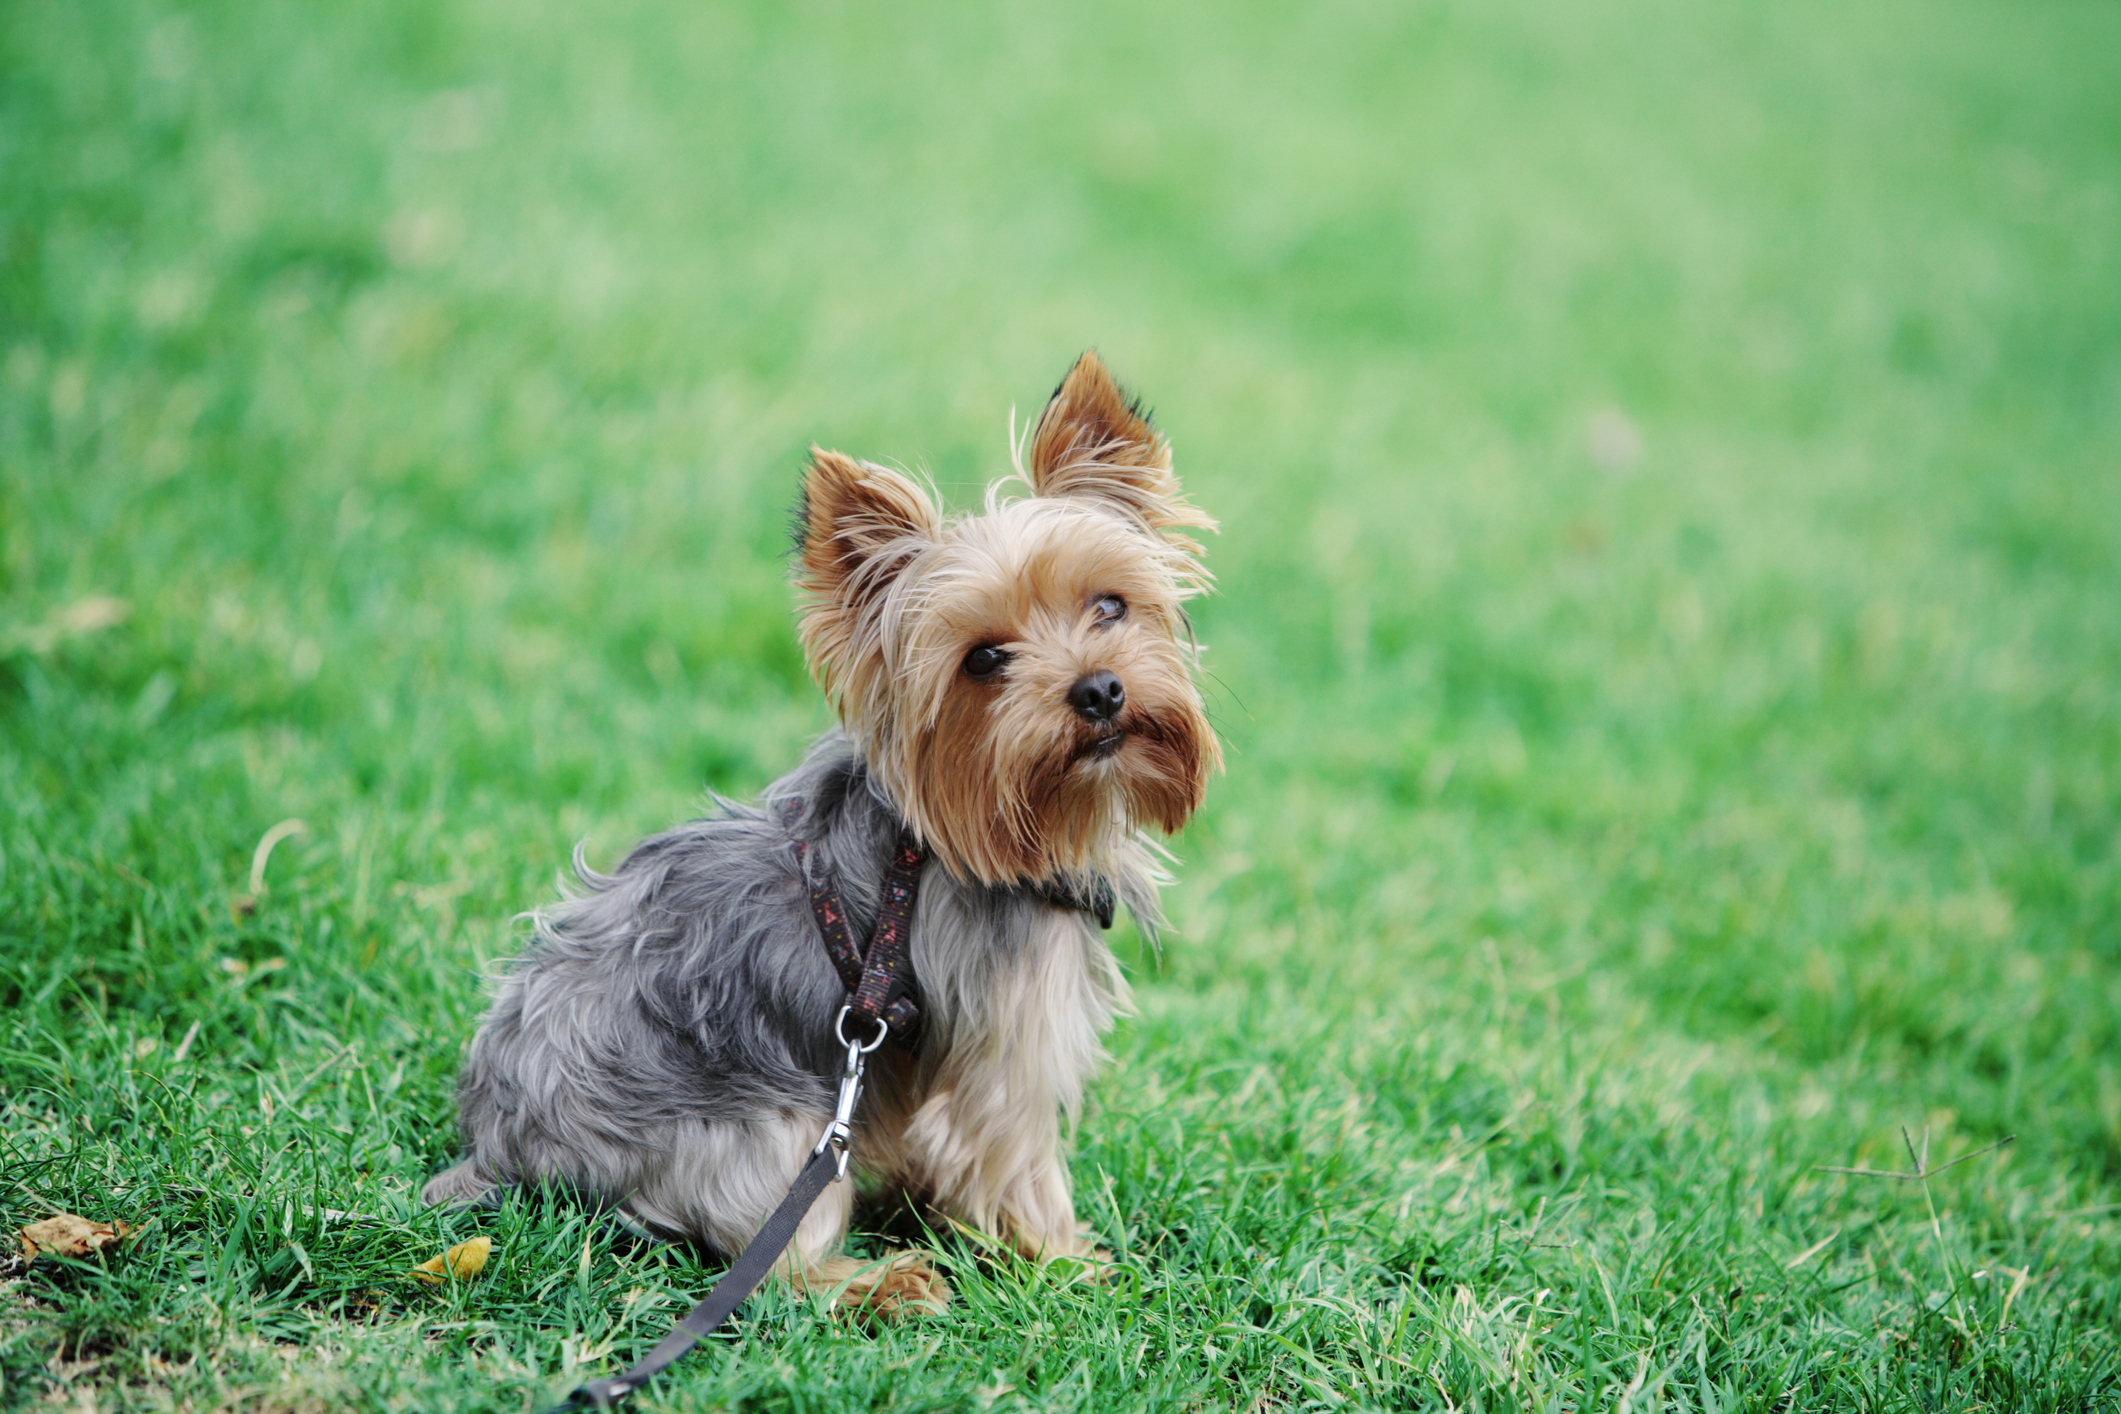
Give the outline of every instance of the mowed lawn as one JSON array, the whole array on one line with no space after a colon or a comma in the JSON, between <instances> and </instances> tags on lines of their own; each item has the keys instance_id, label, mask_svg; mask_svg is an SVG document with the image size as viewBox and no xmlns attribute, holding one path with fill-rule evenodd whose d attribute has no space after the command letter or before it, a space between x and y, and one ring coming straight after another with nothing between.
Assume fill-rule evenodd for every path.
<instances>
[{"instance_id":1,"label":"mowed lawn","mask_svg":"<svg viewBox=\"0 0 2121 1414\"><path fill-rule=\"evenodd\" d=\"M830 718L796 651L782 549L810 442L921 470L968 504L1071 359L1092 345L1154 406L1190 491L1223 522L1198 623L1229 770L1186 835L1162 948L1117 934L1138 992L1074 1148L1079 1205L1118 1256L1109 1282L1071 1285L935 1235L958 1297L945 1315L866 1332L779 1290L640 1402L677 1410L2113 1410L2121 1406L2121 9L2092 3L1466 4L928 6L15 1L0 16L0 1216L9 1230L61 1209L138 1228L115 1255L0 1274L0 1409L531 1411L652 1342L713 1275L684 1254L629 1247L561 1203L438 1216L412 1196L453 1151L452 1080L485 984L580 839L594 862L783 770ZM476 1233L496 1242L483 1275L428 1290L405 1270Z\"/></svg>"}]
</instances>

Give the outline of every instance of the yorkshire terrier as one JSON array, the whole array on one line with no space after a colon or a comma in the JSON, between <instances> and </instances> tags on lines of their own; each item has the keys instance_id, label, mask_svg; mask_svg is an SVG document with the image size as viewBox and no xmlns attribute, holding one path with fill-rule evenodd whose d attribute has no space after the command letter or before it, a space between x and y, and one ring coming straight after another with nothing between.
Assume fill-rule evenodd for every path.
<instances>
[{"instance_id":1,"label":"yorkshire terrier","mask_svg":"<svg viewBox=\"0 0 2121 1414\"><path fill-rule=\"evenodd\" d=\"M771 1213L831 1119L844 1050L833 1034L847 992L809 898L815 879L836 877L849 929L866 938L903 829L927 850L909 931L920 1023L917 1046L874 1055L853 1132L854 1166L878 1190L902 1195L1036 1260L1095 1257L1095 1243L1074 1212L1061 1120L1072 1129L1111 1021L1129 1007L1128 985L1101 934L1115 898L1153 935L1163 874L1143 827L1175 832L1198 807L1221 756L1193 678L1198 651L1183 607L1210 579L1185 528L1215 528L1181 493L1167 443L1091 352L1071 369L1031 432L1029 466L987 488L984 515L945 514L928 491L888 468L814 448L795 532L801 645L842 721L752 807L717 800L718 813L645 840L608 876L574 863L585 892L533 914L535 939L499 989L470 1047L458 1094L465 1157L425 1186L426 1203L470 1200L500 1185L553 1183L616 1208L653 1234L733 1256ZM780 1267L787 1277L883 1314L948 1294L918 1252L869 1265L839 1254L854 1205L853 1184L834 1184L808 1213Z\"/></svg>"}]
</instances>

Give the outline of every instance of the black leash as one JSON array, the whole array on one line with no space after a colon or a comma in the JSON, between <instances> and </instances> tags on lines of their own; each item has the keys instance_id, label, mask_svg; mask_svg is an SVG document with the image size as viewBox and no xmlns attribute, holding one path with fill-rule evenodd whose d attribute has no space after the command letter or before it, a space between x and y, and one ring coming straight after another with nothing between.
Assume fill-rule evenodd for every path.
<instances>
[{"instance_id":1,"label":"black leash","mask_svg":"<svg viewBox=\"0 0 2121 1414\"><path fill-rule=\"evenodd\" d=\"M850 993L835 1022L835 1035L846 1051L834 1116L786 1196L706 1296L647 1355L618 1376L582 1384L548 1414L582 1408L611 1409L718 1329L764 1280L825 1188L845 1177L851 1156L851 1123L860 1093L867 1055L891 1036L910 1047L917 1039L919 1018L910 964L910 925L925 854L910 830L902 827L883 886L876 925L866 951L855 952L835 882L828 876L810 877L807 842L795 841L794 847L827 948ZM849 1039L844 1032L850 1015L875 1027L870 1040Z\"/></svg>"},{"instance_id":2,"label":"black leash","mask_svg":"<svg viewBox=\"0 0 2121 1414\"><path fill-rule=\"evenodd\" d=\"M546 1414L581 1408L611 1409L719 1328L756 1289L795 1236L798 1227L825 1188L845 1177L851 1156L851 1119L859 1096L867 1054L881 1044L886 1033L882 1030L869 1043L844 1038L844 1025L850 1009L843 1006L835 1030L848 1049L834 1117L792 1187L749 1244L699 1303L644 1357L616 1378L595 1380L581 1386Z\"/></svg>"},{"instance_id":3,"label":"black leash","mask_svg":"<svg viewBox=\"0 0 2121 1414\"><path fill-rule=\"evenodd\" d=\"M724 1323L764 1279L777 1258L792 1240L801 1221L825 1188L838 1179L847 1152L827 1146L812 1156L781 1203L748 1246L705 1297L647 1355L618 1377L591 1381L579 1387L547 1414L582 1408L609 1409L691 1350L696 1344Z\"/></svg>"}]
</instances>

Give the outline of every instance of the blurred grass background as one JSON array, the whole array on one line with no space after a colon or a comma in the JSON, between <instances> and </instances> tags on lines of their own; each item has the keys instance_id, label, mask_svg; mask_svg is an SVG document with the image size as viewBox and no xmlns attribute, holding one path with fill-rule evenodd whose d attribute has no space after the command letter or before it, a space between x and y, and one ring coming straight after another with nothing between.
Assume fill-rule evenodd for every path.
<instances>
[{"instance_id":1,"label":"blurred grass background","mask_svg":"<svg viewBox=\"0 0 2121 1414\"><path fill-rule=\"evenodd\" d=\"M956 1255L951 1314L873 1338L768 1297L744 1335L653 1396L677 1408L2112 1408L2121 1369L2121 12L2094 3L1697 6L1663 3L1070 7L19 3L0 15L0 1198L11 1226L58 1206L150 1226L109 1268L36 1266L0 1285L0 1405L520 1409L653 1337L705 1276L683 1257L612 1250L561 1209L506 1213L489 1277L431 1296L393 1276L478 1224L414 1211L408 1193L452 1148L449 1087L480 983L578 838L596 858L781 771L828 718L796 652L780 553L809 442L927 470L964 504L1006 464L1006 429L1092 344L1154 405L1194 497L1224 521L1199 622L1231 768L1188 835L1164 950L1126 945L1144 1014L1122 1029L1075 1165L1085 1211L1126 1255L1125 1279L1089 1292ZM1814 1165L1905 1167L1903 1124L1945 1159L2017 1140L1923 1185L1822 1174ZM253 846L299 816L247 913Z\"/></svg>"}]
</instances>

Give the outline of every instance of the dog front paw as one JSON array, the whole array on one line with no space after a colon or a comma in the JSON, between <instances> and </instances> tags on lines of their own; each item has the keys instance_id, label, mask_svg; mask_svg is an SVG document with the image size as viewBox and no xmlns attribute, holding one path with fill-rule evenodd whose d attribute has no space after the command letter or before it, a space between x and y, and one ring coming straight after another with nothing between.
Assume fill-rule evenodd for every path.
<instances>
[{"instance_id":1,"label":"dog front paw","mask_svg":"<svg viewBox=\"0 0 2121 1414\"><path fill-rule=\"evenodd\" d=\"M916 1250L897 1252L879 1261L864 1262L842 1257L823 1264L820 1270L805 1274L804 1284L813 1290L840 1286L833 1308L862 1324L878 1321L893 1322L915 1314L940 1312L952 1296L948 1284L929 1262L926 1253Z\"/></svg>"}]
</instances>

